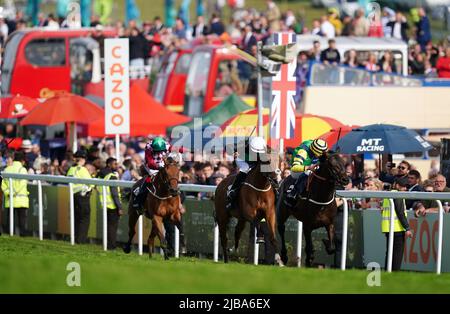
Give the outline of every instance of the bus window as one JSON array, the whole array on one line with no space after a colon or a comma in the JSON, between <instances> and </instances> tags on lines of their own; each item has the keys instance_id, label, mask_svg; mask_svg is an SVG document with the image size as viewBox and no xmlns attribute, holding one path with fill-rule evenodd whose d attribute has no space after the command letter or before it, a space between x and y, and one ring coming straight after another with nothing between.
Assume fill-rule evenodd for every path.
<instances>
[{"instance_id":1,"label":"bus window","mask_svg":"<svg viewBox=\"0 0 450 314\"><path fill-rule=\"evenodd\" d=\"M66 62L66 53L65 40L61 38L56 39L39 39L33 40L28 43L25 48L25 56L28 62L33 65L41 67L50 67L65 66Z\"/></svg>"},{"instance_id":2,"label":"bus window","mask_svg":"<svg viewBox=\"0 0 450 314\"><path fill-rule=\"evenodd\" d=\"M214 93L214 97L225 97L233 93L235 93L239 95L242 94L243 88L239 75L237 67L237 60L222 60L219 64L217 72L215 88Z\"/></svg>"},{"instance_id":3,"label":"bus window","mask_svg":"<svg viewBox=\"0 0 450 314\"><path fill-rule=\"evenodd\" d=\"M86 83L91 81L93 72L93 54L85 45L75 44L71 44L70 51L70 63L72 86L72 92L78 94L83 95L83 88Z\"/></svg>"},{"instance_id":4,"label":"bus window","mask_svg":"<svg viewBox=\"0 0 450 314\"><path fill-rule=\"evenodd\" d=\"M181 56L178 61L175 69L175 73L180 74L187 74L189 69L189 65L191 60L191 55L190 53L186 53Z\"/></svg>"},{"instance_id":5,"label":"bus window","mask_svg":"<svg viewBox=\"0 0 450 314\"><path fill-rule=\"evenodd\" d=\"M162 68L162 72L166 74L170 74L172 71L175 65L175 64L178 54L177 52L172 52L167 61L168 62L164 64Z\"/></svg>"},{"instance_id":6,"label":"bus window","mask_svg":"<svg viewBox=\"0 0 450 314\"><path fill-rule=\"evenodd\" d=\"M185 97L184 114L190 116L199 116L203 113L204 99L206 92L211 63L211 52L207 51L199 51L193 55L189 70L185 88Z\"/></svg>"}]
</instances>

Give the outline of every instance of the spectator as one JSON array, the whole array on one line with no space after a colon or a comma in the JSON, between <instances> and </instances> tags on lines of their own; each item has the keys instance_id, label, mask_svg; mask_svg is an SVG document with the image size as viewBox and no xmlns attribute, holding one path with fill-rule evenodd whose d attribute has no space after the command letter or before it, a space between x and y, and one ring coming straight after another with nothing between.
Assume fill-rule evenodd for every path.
<instances>
[{"instance_id":1,"label":"spectator","mask_svg":"<svg viewBox=\"0 0 450 314\"><path fill-rule=\"evenodd\" d=\"M423 201L416 205L414 209L416 213L416 215L420 215L424 216L428 213L439 213L439 208L437 202L433 201L431 202ZM446 192L446 193L450 192L450 188L448 188L446 184L447 184L446 177L441 174L438 174L435 179L433 183L434 183L434 192ZM450 203L450 200L441 200L445 212L448 213L449 209L448 203ZM446 204L447 202L447 206L445 206ZM429 191L429 186L428 189Z\"/></svg>"},{"instance_id":2,"label":"spectator","mask_svg":"<svg viewBox=\"0 0 450 314\"><path fill-rule=\"evenodd\" d=\"M355 204L357 208L367 209L370 208L381 208L381 204L382 200L377 198L365 198L367 199L362 199L359 204ZM364 190L369 191L382 191L383 189L383 184L379 179L373 178L369 178L365 180L364 185Z\"/></svg>"},{"instance_id":3,"label":"spectator","mask_svg":"<svg viewBox=\"0 0 450 314\"><path fill-rule=\"evenodd\" d=\"M355 18L353 22L354 34L356 36L367 36L367 35L369 31L369 23L365 17L365 13L362 9L358 9L355 14Z\"/></svg>"},{"instance_id":4,"label":"spectator","mask_svg":"<svg viewBox=\"0 0 450 314\"><path fill-rule=\"evenodd\" d=\"M300 103L303 97L303 91L306 84L307 77L309 69L308 58L306 52L303 51L298 54L297 62L297 66L295 71L296 83L296 94L294 97L295 103L298 104Z\"/></svg>"},{"instance_id":5,"label":"spectator","mask_svg":"<svg viewBox=\"0 0 450 314\"><path fill-rule=\"evenodd\" d=\"M328 16L325 15L321 17L321 32L323 36L330 39L330 38L334 38L336 36L336 32L335 28L332 23L328 20Z\"/></svg>"},{"instance_id":6,"label":"spectator","mask_svg":"<svg viewBox=\"0 0 450 314\"><path fill-rule=\"evenodd\" d=\"M356 68L360 66L358 62L356 50L353 49L349 51L343 64L348 67L351 68ZM347 70L346 74L353 74L352 72L348 71ZM346 81L350 81L352 80L347 80L346 78Z\"/></svg>"},{"instance_id":7,"label":"spectator","mask_svg":"<svg viewBox=\"0 0 450 314\"><path fill-rule=\"evenodd\" d=\"M139 67L143 67L145 64L145 60L149 53L149 46L144 36L140 33L139 29L135 27L131 29L130 33L129 42L130 49L129 50L130 66ZM113 156L108 156L111 157Z\"/></svg>"},{"instance_id":8,"label":"spectator","mask_svg":"<svg viewBox=\"0 0 450 314\"><path fill-rule=\"evenodd\" d=\"M417 28L416 37L417 42L419 43L422 49L422 51L425 51L426 47L427 44L431 41L432 37L431 38L430 24L429 20L424 9L425 8L420 8L419 7L418 12L420 19L418 23L416 25Z\"/></svg>"},{"instance_id":9,"label":"spectator","mask_svg":"<svg viewBox=\"0 0 450 314\"><path fill-rule=\"evenodd\" d=\"M156 16L153 21L153 25L150 31L150 34L153 35L154 35L161 32L163 30L164 26L160 17L158 16Z\"/></svg>"},{"instance_id":10,"label":"spectator","mask_svg":"<svg viewBox=\"0 0 450 314\"><path fill-rule=\"evenodd\" d=\"M413 192L423 192L424 190L422 186L420 185L421 183L421 177L420 173L416 170L410 170L408 174L408 191ZM405 200L407 210L408 209L412 209L417 201L411 199L407 199L408 200Z\"/></svg>"},{"instance_id":11,"label":"spectator","mask_svg":"<svg viewBox=\"0 0 450 314\"><path fill-rule=\"evenodd\" d=\"M441 57L437 60L436 68L438 73L439 78L450 78L450 47L447 47L445 51L445 56Z\"/></svg>"},{"instance_id":12,"label":"spectator","mask_svg":"<svg viewBox=\"0 0 450 314\"><path fill-rule=\"evenodd\" d=\"M340 62L340 54L338 50L336 48L336 43L334 39L330 39L328 42L329 46L328 48L323 51L322 51L320 59L325 64L338 65Z\"/></svg>"},{"instance_id":13,"label":"spectator","mask_svg":"<svg viewBox=\"0 0 450 314\"><path fill-rule=\"evenodd\" d=\"M49 14L48 17L48 22L46 28L50 30L58 30L60 27L58 22L54 16L53 14Z\"/></svg>"},{"instance_id":14,"label":"spectator","mask_svg":"<svg viewBox=\"0 0 450 314\"><path fill-rule=\"evenodd\" d=\"M311 33L312 35L323 36L325 35L322 33L320 21L316 19L312 21L314 22L313 23Z\"/></svg>"},{"instance_id":15,"label":"spectator","mask_svg":"<svg viewBox=\"0 0 450 314\"><path fill-rule=\"evenodd\" d=\"M397 12L396 15L395 21L392 21L387 24L392 30L391 33L391 37L402 40L406 42L408 41L407 30L408 32L409 27L405 17L399 12Z\"/></svg>"},{"instance_id":16,"label":"spectator","mask_svg":"<svg viewBox=\"0 0 450 314\"><path fill-rule=\"evenodd\" d=\"M335 34L336 36L340 36L342 32L343 26L343 25L340 19L339 18L339 10L335 8L330 8L328 13L328 15L329 13L328 20L333 26L335 31Z\"/></svg>"},{"instance_id":17,"label":"spectator","mask_svg":"<svg viewBox=\"0 0 450 314\"><path fill-rule=\"evenodd\" d=\"M415 56L412 62L410 62L410 74L412 75L416 75L423 76L425 73L425 63L424 56L420 53L416 55Z\"/></svg>"},{"instance_id":18,"label":"spectator","mask_svg":"<svg viewBox=\"0 0 450 314\"><path fill-rule=\"evenodd\" d=\"M347 16L344 16L342 23L343 23L342 27L342 31L341 36L353 36L354 34L354 27L352 19L350 16L346 15Z\"/></svg>"},{"instance_id":19,"label":"spectator","mask_svg":"<svg viewBox=\"0 0 450 314\"><path fill-rule=\"evenodd\" d=\"M395 20L395 11L391 9L388 7L384 7L382 13L381 23L383 28L383 32L384 36L389 38L392 37L392 26L388 23Z\"/></svg>"},{"instance_id":20,"label":"spectator","mask_svg":"<svg viewBox=\"0 0 450 314\"><path fill-rule=\"evenodd\" d=\"M383 28L383 26L379 15L378 14L374 14L372 17L372 20L369 21L369 24L368 37L376 37L380 38L384 37Z\"/></svg>"},{"instance_id":21,"label":"spectator","mask_svg":"<svg viewBox=\"0 0 450 314\"><path fill-rule=\"evenodd\" d=\"M365 69L372 72L376 72L380 69L377 63L377 59L374 53L370 53L369 56L368 60L365 63Z\"/></svg>"},{"instance_id":22,"label":"spectator","mask_svg":"<svg viewBox=\"0 0 450 314\"><path fill-rule=\"evenodd\" d=\"M294 26L296 23L296 18L293 12L293 11L288 9L286 12L285 22L284 20L284 22L287 27L290 28L294 27Z\"/></svg>"},{"instance_id":23,"label":"spectator","mask_svg":"<svg viewBox=\"0 0 450 314\"><path fill-rule=\"evenodd\" d=\"M399 164L397 168L398 171L395 175L393 172L394 166L395 165L390 162L386 163L386 170L381 172L380 176L380 180L387 183L393 184L396 178L405 177L407 177L409 171L411 167L411 166L408 162L404 160Z\"/></svg>"},{"instance_id":24,"label":"spectator","mask_svg":"<svg viewBox=\"0 0 450 314\"><path fill-rule=\"evenodd\" d=\"M26 168L32 168L33 165L35 160L38 156L32 151L33 146L31 142L31 140L26 139L22 141L21 149L23 150L25 157L26 162L25 165Z\"/></svg>"},{"instance_id":25,"label":"spectator","mask_svg":"<svg viewBox=\"0 0 450 314\"><path fill-rule=\"evenodd\" d=\"M183 21L181 18L177 18L175 23L175 27L174 28L173 33L177 38L182 39L187 39L187 36L184 22Z\"/></svg>"},{"instance_id":26,"label":"spectator","mask_svg":"<svg viewBox=\"0 0 450 314\"><path fill-rule=\"evenodd\" d=\"M392 271L396 271L400 270L402 262L405 242L405 237L412 237L408 221L405 214L405 204L403 199L396 198L394 201L394 238L392 264ZM387 269L388 246L389 246L390 216L391 212L390 203L388 199L383 200L381 230L385 234L386 240L386 246L385 269ZM406 191L408 182L407 178L401 177L402 178L397 178L394 184L394 189L398 191Z\"/></svg>"},{"instance_id":27,"label":"spectator","mask_svg":"<svg viewBox=\"0 0 450 314\"><path fill-rule=\"evenodd\" d=\"M250 25L247 25L244 27L242 40L241 45L241 49L250 54L252 53L252 47L257 45L257 40L253 33L252 28Z\"/></svg>"},{"instance_id":28,"label":"spectator","mask_svg":"<svg viewBox=\"0 0 450 314\"><path fill-rule=\"evenodd\" d=\"M266 0L267 8L266 14L265 14L267 19L269 23L269 28L274 32L281 30L280 23L281 14L279 9L273 0Z\"/></svg>"},{"instance_id":29,"label":"spectator","mask_svg":"<svg viewBox=\"0 0 450 314\"><path fill-rule=\"evenodd\" d=\"M197 19L197 23L193 26L192 35L193 38L200 38L208 34L208 28L204 21L204 17L202 16L198 16Z\"/></svg>"},{"instance_id":30,"label":"spectator","mask_svg":"<svg viewBox=\"0 0 450 314\"><path fill-rule=\"evenodd\" d=\"M380 71L388 73L395 73L397 72L395 66L392 52L389 51L385 51L382 58L381 59L378 66Z\"/></svg>"},{"instance_id":31,"label":"spectator","mask_svg":"<svg viewBox=\"0 0 450 314\"><path fill-rule=\"evenodd\" d=\"M219 17L214 13L212 15L210 27L209 26L211 35L212 34L215 34L219 36L223 34L225 31L225 27Z\"/></svg>"}]
</instances>

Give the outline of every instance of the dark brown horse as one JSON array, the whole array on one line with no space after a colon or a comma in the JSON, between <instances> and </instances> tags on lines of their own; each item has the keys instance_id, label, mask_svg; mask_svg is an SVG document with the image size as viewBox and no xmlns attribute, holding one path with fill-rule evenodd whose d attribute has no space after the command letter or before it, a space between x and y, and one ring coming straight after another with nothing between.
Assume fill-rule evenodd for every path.
<instances>
[{"instance_id":1,"label":"dark brown horse","mask_svg":"<svg viewBox=\"0 0 450 314\"><path fill-rule=\"evenodd\" d=\"M181 235L183 232L181 221L181 217L183 210L178 186L179 174L179 164L169 156L165 161L165 166L159 170L152 182L148 186L149 192L144 204L144 215L152 221L152 225L151 232L148 239L149 257L151 257L154 246L154 237L159 236L165 259L169 258L167 252L167 246L164 229L163 218L169 218L172 223L178 228ZM134 196L132 192L129 204L129 239L124 248L124 252L128 254L131 250L131 243L135 233L135 226L138 219L141 214L136 210L132 208L132 204ZM138 181L133 187L133 191L142 181Z\"/></svg>"},{"instance_id":2,"label":"dark brown horse","mask_svg":"<svg viewBox=\"0 0 450 314\"><path fill-rule=\"evenodd\" d=\"M270 240L275 247L277 247L275 235L275 223L276 216L275 199L276 195L274 189L276 182L275 172L265 169L265 167L271 168L270 164L264 164L259 160L255 166L250 170L245 180L240 189L236 208L229 210L226 209L226 196L228 187L233 183L236 175L227 176L217 187L215 194L215 218L219 228L219 232L223 251L224 262L228 263L227 238L227 228L231 217L237 218L238 222L235 228L235 249L237 250L242 231L244 230L246 222L251 222L258 228L260 222L264 217L269 228Z\"/></svg>"},{"instance_id":3,"label":"dark brown horse","mask_svg":"<svg viewBox=\"0 0 450 314\"><path fill-rule=\"evenodd\" d=\"M299 220L303 222L303 233L305 237L306 265L311 267L314 259L314 251L312 239L312 231L321 227L325 227L328 234L328 240L323 240L328 254L333 254L335 251L335 246L334 237L335 233L334 222L337 212L337 208L335 198L336 184L346 185L349 181L345 171L344 162L341 157L337 154L329 152L320 158L319 166L309 175L308 180L307 188L298 199L293 209L288 209L283 200L285 194L290 185L296 181L291 177L286 178L284 182L282 182L280 190L281 195L277 207L277 216L278 230L281 237L282 246L281 249L281 259L286 264L288 259L285 241L285 223L289 216L292 215Z\"/></svg>"}]
</instances>

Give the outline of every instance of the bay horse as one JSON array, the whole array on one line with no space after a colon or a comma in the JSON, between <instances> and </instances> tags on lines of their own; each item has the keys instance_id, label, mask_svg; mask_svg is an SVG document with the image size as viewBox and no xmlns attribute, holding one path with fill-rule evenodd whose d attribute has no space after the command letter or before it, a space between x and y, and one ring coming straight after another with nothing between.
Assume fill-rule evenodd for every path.
<instances>
[{"instance_id":1,"label":"bay horse","mask_svg":"<svg viewBox=\"0 0 450 314\"><path fill-rule=\"evenodd\" d=\"M263 162L258 158L257 164L250 170L237 195L237 206L229 210L226 209L226 197L228 188L234 181L236 175L231 175L222 180L216 188L215 197L215 220L218 225L223 253L224 262L228 263L227 238L227 228L231 217L237 218L238 222L235 228L235 249L237 250L240 238L247 222L253 223L258 228L261 220L265 217L269 230L269 237L272 244L275 248L277 247L276 238L276 227L275 223L276 215L276 206L275 208L276 192L273 187L277 185L275 171L265 171L266 166L272 169L269 162Z\"/></svg>"},{"instance_id":2,"label":"bay horse","mask_svg":"<svg viewBox=\"0 0 450 314\"><path fill-rule=\"evenodd\" d=\"M319 164L309 175L306 189L297 200L294 207L290 209L285 205L283 200L287 190L291 184L295 184L295 179L290 176L281 183L280 191L281 195L277 204L277 217L278 229L281 239L281 260L286 264L288 260L285 239L285 223L291 214L298 220L303 222L303 233L305 237L306 266L311 268L314 258L314 251L312 239L312 231L322 227L326 228L329 240L323 239L327 253L331 255L335 253L335 243L334 239L335 233L334 222L337 212L337 207L335 199L336 185L339 184L346 185L349 181L345 171L344 160L336 153L328 152L319 159Z\"/></svg>"},{"instance_id":3,"label":"bay horse","mask_svg":"<svg viewBox=\"0 0 450 314\"><path fill-rule=\"evenodd\" d=\"M177 161L171 157L164 159L164 165L155 176L147 188L149 193L143 205L144 209L143 214L152 221L152 225L151 232L148 238L149 256L151 259L154 246L154 239L157 235L161 243L161 247L163 251L164 259L169 259L167 252L167 244L163 222L163 218L168 218L180 230L180 238L183 234L183 229L181 221L181 217L183 210L178 186L179 176L179 165ZM129 233L128 231L129 238L123 249L126 254L130 253L132 240L135 234L135 226L137 221L142 213L132 207L134 195L132 192L129 204ZM134 184L132 191L141 184L143 179Z\"/></svg>"}]
</instances>

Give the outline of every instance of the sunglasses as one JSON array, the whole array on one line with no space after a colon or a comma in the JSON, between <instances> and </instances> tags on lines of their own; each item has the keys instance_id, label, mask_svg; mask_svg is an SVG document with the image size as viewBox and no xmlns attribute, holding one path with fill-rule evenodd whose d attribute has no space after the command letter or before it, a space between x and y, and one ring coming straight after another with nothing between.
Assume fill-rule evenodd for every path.
<instances>
[{"instance_id":1,"label":"sunglasses","mask_svg":"<svg viewBox=\"0 0 450 314\"><path fill-rule=\"evenodd\" d=\"M406 170L407 168L402 166L398 166L398 169L402 170Z\"/></svg>"}]
</instances>

